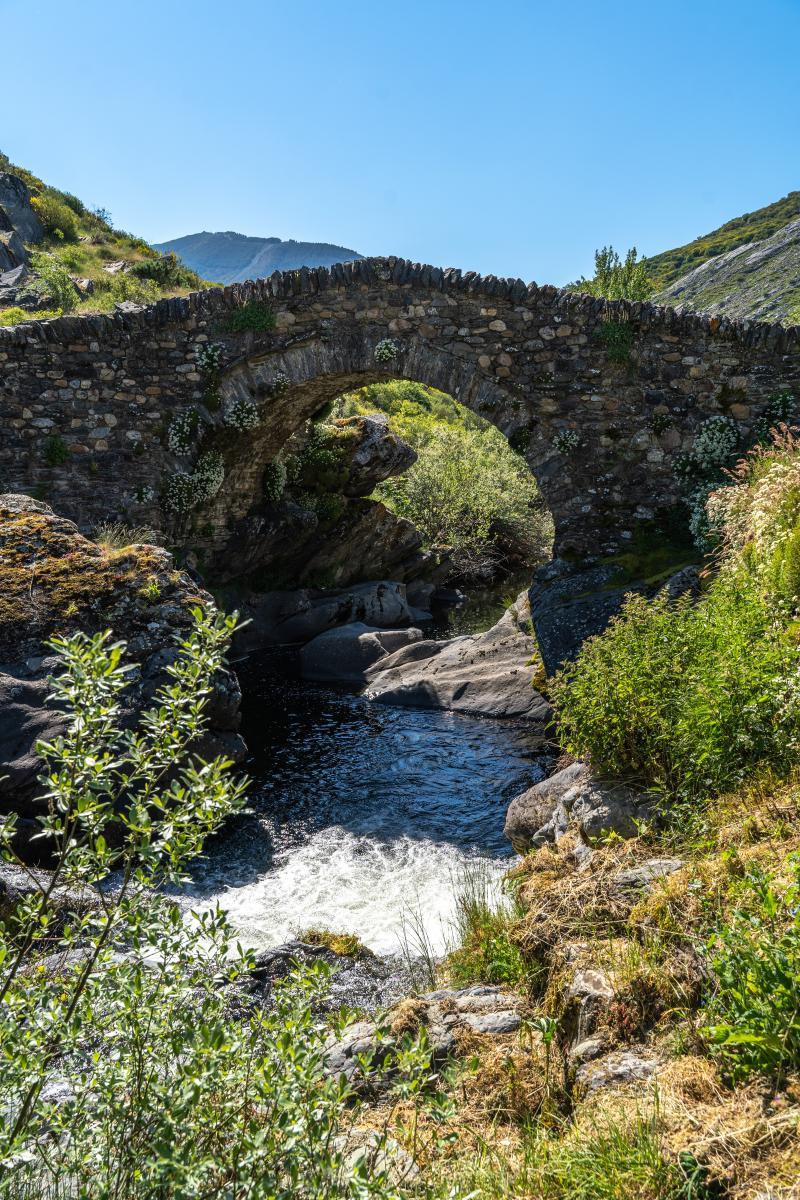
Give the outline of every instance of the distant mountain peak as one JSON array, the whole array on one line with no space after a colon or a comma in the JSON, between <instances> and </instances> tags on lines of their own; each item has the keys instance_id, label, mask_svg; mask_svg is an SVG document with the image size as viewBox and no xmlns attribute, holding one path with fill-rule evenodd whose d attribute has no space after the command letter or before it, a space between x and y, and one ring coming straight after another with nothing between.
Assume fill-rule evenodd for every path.
<instances>
[{"instance_id":1,"label":"distant mountain peak","mask_svg":"<svg viewBox=\"0 0 800 1200\"><path fill-rule=\"evenodd\" d=\"M203 231L154 245L161 253L174 252L187 266L196 271L204 278L215 282L232 283L268 276L277 270L292 270L304 267L329 266L335 263L363 258L357 251L330 243L314 243L275 237L256 237L232 231Z\"/></svg>"}]
</instances>

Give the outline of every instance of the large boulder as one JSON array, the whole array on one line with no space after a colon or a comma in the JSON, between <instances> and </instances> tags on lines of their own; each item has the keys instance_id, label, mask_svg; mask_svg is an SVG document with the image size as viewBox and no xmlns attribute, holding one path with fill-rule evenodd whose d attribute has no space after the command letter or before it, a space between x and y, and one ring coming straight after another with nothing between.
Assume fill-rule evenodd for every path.
<instances>
[{"instance_id":1,"label":"large boulder","mask_svg":"<svg viewBox=\"0 0 800 1200\"><path fill-rule=\"evenodd\" d=\"M47 700L51 690L46 680L60 665L47 643L55 634L66 635L78 630L90 633L110 629L116 639L127 642L127 657L132 666L121 702L120 723L135 726L140 713L151 705L157 690L170 680L166 669L176 656L175 642L191 625L193 607L211 605L211 597L183 573L176 571L170 553L157 545L137 545L111 550L84 537L73 523L56 515L48 505L24 495L0 495L0 813L14 812L28 823L42 810L41 790L37 781L43 765L36 752L36 741L50 739L63 729L63 719ZM208 730L194 750L203 758L221 753L235 761L242 761L247 750L238 732L241 694L235 675L224 669L215 677L206 707ZM19 848L33 853L41 843Z\"/></svg>"},{"instance_id":2,"label":"large boulder","mask_svg":"<svg viewBox=\"0 0 800 1200\"><path fill-rule=\"evenodd\" d=\"M31 204L30 191L22 179L9 172L0 172L0 230L14 230L23 243L38 243L44 238L44 229Z\"/></svg>"},{"instance_id":3,"label":"large boulder","mask_svg":"<svg viewBox=\"0 0 800 1200\"><path fill-rule=\"evenodd\" d=\"M517 853L525 853L562 837L572 825L577 827L584 841L591 845L612 833L624 838L636 836L639 821L647 820L652 811L652 797L622 783L601 781L594 777L586 764L577 761L534 786L512 800L506 814L505 833Z\"/></svg>"},{"instance_id":4,"label":"large boulder","mask_svg":"<svg viewBox=\"0 0 800 1200\"><path fill-rule=\"evenodd\" d=\"M416 628L389 630L374 629L361 621L332 629L318 636L304 646L300 653L301 674L305 680L353 685L363 684L368 670L375 662L404 646L422 640L422 632Z\"/></svg>"},{"instance_id":5,"label":"large boulder","mask_svg":"<svg viewBox=\"0 0 800 1200\"><path fill-rule=\"evenodd\" d=\"M495 717L526 718L545 728L551 717L550 706L532 686L533 665L536 655L536 643L530 631L524 593L494 627L484 634L463 636L440 642L428 641L414 645L378 662L368 673L367 697L378 702L406 707L439 708Z\"/></svg>"},{"instance_id":6,"label":"large boulder","mask_svg":"<svg viewBox=\"0 0 800 1200\"><path fill-rule=\"evenodd\" d=\"M237 637L237 649L243 652L249 649L272 645L290 645L303 644L331 629L359 622L375 628L386 629L405 626L411 623L412 615L406 596L405 585L395 581L380 580L355 585L349 588L324 591L305 589L251 595L241 610L248 623Z\"/></svg>"},{"instance_id":7,"label":"large boulder","mask_svg":"<svg viewBox=\"0 0 800 1200\"><path fill-rule=\"evenodd\" d=\"M351 496L368 496L377 484L393 476L403 474L418 458L415 450L390 430L388 419L382 412L366 416L357 416L333 421L333 427L350 437L353 447L349 461L348 476L342 488L343 494Z\"/></svg>"}]
</instances>

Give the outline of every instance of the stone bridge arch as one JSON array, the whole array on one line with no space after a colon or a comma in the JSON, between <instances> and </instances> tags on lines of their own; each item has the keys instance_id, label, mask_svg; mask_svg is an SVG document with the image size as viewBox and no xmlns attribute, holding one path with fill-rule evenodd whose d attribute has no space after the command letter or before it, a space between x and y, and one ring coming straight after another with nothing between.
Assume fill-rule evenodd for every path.
<instances>
[{"instance_id":1,"label":"stone bridge arch","mask_svg":"<svg viewBox=\"0 0 800 1200\"><path fill-rule=\"evenodd\" d=\"M727 414L747 433L778 390L800 391L800 330L675 312L645 303L609 302L532 284L383 258L287 273L106 316L71 317L0 330L3 435L0 456L3 491L32 491L84 526L112 517L163 524L171 519L158 503L172 474L193 472L203 444L178 453L168 434L176 418L196 409L206 429L203 443L220 448L225 476L215 498L197 505L190 523L212 525L215 544L223 542L229 522L255 494L249 479L291 423L337 392L378 378L407 377L442 388L499 426L524 453L554 517L556 553L599 554L619 551L640 525L673 508L678 498L673 461L709 415ZM239 433L225 422L235 397L260 405L259 425ZM377 347L390 341L397 355L382 361ZM283 372L287 388L268 388Z\"/></svg>"}]
</instances>

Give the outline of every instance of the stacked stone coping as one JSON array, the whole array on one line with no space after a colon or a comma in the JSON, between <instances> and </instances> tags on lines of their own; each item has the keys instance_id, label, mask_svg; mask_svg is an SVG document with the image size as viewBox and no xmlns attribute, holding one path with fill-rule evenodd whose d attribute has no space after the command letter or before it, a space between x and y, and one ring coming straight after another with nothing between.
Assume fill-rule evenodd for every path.
<instances>
[{"instance_id":1,"label":"stacked stone coping","mask_svg":"<svg viewBox=\"0 0 800 1200\"><path fill-rule=\"evenodd\" d=\"M115 335L162 328L188 320L194 315L215 315L238 308L250 300L286 299L312 295L333 288L378 286L383 282L396 286L415 285L443 292L460 292L470 296L521 303L546 300L567 315L579 313L603 320L634 323L642 329L659 329L673 336L707 334L742 343L749 348L769 350L778 355L800 353L800 326L716 317L641 301L609 300L536 283L428 265L391 256L367 258L325 267L276 272L267 278L192 293L185 297L167 298L135 311L79 316L66 316L0 328L0 345L20 345L32 341L67 344L84 339L96 340Z\"/></svg>"}]
</instances>

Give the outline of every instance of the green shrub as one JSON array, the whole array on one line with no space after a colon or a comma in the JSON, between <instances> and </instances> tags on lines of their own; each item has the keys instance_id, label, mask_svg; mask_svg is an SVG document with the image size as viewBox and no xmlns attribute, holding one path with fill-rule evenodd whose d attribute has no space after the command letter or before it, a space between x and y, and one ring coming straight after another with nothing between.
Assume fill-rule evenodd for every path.
<instances>
[{"instance_id":1,"label":"green shrub","mask_svg":"<svg viewBox=\"0 0 800 1200\"><path fill-rule=\"evenodd\" d=\"M62 315L62 309L28 311L17 306L13 306L0 311L0 327L16 325L28 321L52 319Z\"/></svg>"},{"instance_id":2,"label":"green shrub","mask_svg":"<svg viewBox=\"0 0 800 1200\"><path fill-rule=\"evenodd\" d=\"M547 556L552 537L550 520L526 463L512 448L499 430L445 394L411 381L395 381L373 385L341 398L342 415L368 414L377 410L387 414L391 429L417 450L418 460L404 476L382 482L373 495L399 516L409 519L422 533L427 546L449 546L458 571L475 577L534 564Z\"/></svg>"},{"instance_id":3,"label":"green shrub","mask_svg":"<svg viewBox=\"0 0 800 1200\"><path fill-rule=\"evenodd\" d=\"M182 288L198 288L203 284L199 275L184 265L173 251L134 264L131 269L131 274L142 280L153 280L161 289Z\"/></svg>"},{"instance_id":4,"label":"green shrub","mask_svg":"<svg viewBox=\"0 0 800 1200\"><path fill-rule=\"evenodd\" d=\"M63 464L68 461L70 454L69 448L63 438L57 434L53 434L46 439L43 450L43 456L47 465L51 467L55 467Z\"/></svg>"},{"instance_id":5,"label":"green shrub","mask_svg":"<svg viewBox=\"0 0 800 1200\"><path fill-rule=\"evenodd\" d=\"M626 322L606 321L600 327L599 336L605 347L609 360L619 364L630 362L630 354L634 340L634 332L632 326Z\"/></svg>"},{"instance_id":6,"label":"green shrub","mask_svg":"<svg viewBox=\"0 0 800 1200\"><path fill-rule=\"evenodd\" d=\"M81 634L54 642L65 670L52 686L69 719L63 737L37 748L48 762L43 781L50 805L41 823L54 858L54 872L0 920L0 1075L3 1081L0 1133L0 1195L17 1198L82 1196L83 1200L187 1200L191 1197L267 1200L278 1195L360 1200L396 1196L380 1166L387 1148L380 1137L372 1160L352 1156L346 1133L358 1117L358 1100L348 1084L325 1070L327 1033L315 1007L323 981L319 972L294 975L274 990L271 1007L253 1001L248 989L251 958L240 950L220 909L188 917L164 888L175 888L206 837L244 802L244 781L233 782L221 760L204 764L190 755L205 727L204 709L235 620L196 610L194 625L167 670L169 677L135 731L119 727L120 706L129 678L121 644ZM430 1062L420 1042L400 1048L388 1062L390 1095L418 1105ZM115 883L100 903L57 920L59 890L85 898L112 873ZM10 856L14 817L1 827L3 848ZM57 1079L61 1098L51 1099L46 1087Z\"/></svg>"},{"instance_id":7,"label":"green shrub","mask_svg":"<svg viewBox=\"0 0 800 1200\"><path fill-rule=\"evenodd\" d=\"M249 300L225 317L224 326L226 332L235 334L250 331L262 332L271 330L275 328L276 320L275 315L270 305L262 301L256 300Z\"/></svg>"},{"instance_id":8,"label":"green shrub","mask_svg":"<svg viewBox=\"0 0 800 1200\"><path fill-rule=\"evenodd\" d=\"M635 247L628 250L623 261L610 245L595 252L595 276L591 279L581 278L573 284L569 285L569 290L586 293L599 297L610 299L645 300L654 292L655 287L648 275L647 259L638 259Z\"/></svg>"},{"instance_id":9,"label":"green shrub","mask_svg":"<svg viewBox=\"0 0 800 1200\"><path fill-rule=\"evenodd\" d=\"M597 772L636 779L671 796L696 799L730 788L747 776L760 763L768 760L777 772L791 765L800 719L800 709L787 698L787 682L798 668L798 649L793 639L776 624L774 610L755 579L745 569L721 574L702 601L655 599L632 595L604 633L585 642L575 663L565 667L551 683L562 744L574 754L589 757Z\"/></svg>"},{"instance_id":10,"label":"green shrub","mask_svg":"<svg viewBox=\"0 0 800 1200\"><path fill-rule=\"evenodd\" d=\"M46 190L42 195L32 197L31 203L47 234L70 243L76 241L79 233L79 225L76 213L72 207L50 190Z\"/></svg>"},{"instance_id":11,"label":"green shrub","mask_svg":"<svg viewBox=\"0 0 800 1200\"><path fill-rule=\"evenodd\" d=\"M732 918L718 933L712 947L713 992L705 1011L706 1031L717 1054L722 1058L733 1081L737 1082L756 1072L766 1074L779 1086L788 1074L800 1070L800 1004L797 992L800 975L800 858L793 858L793 883L783 889L764 872L752 867L743 881Z\"/></svg>"},{"instance_id":12,"label":"green shrub","mask_svg":"<svg viewBox=\"0 0 800 1200\"><path fill-rule=\"evenodd\" d=\"M66 268L55 255L44 252L33 252L30 257L31 268L43 286L46 293L65 314L73 311L79 301L79 295Z\"/></svg>"}]
</instances>

